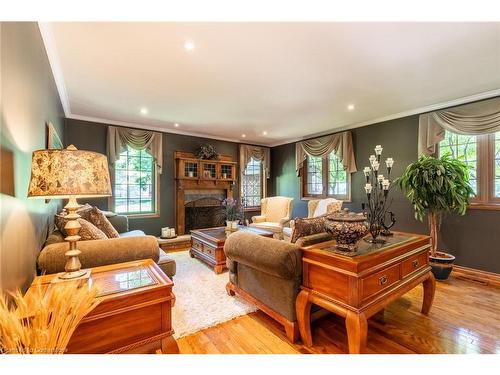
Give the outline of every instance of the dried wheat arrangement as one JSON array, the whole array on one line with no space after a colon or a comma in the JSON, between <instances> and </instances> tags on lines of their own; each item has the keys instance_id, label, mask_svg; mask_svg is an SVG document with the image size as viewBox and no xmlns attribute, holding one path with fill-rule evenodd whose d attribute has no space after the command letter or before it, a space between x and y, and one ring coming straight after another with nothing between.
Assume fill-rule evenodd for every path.
<instances>
[{"instance_id":1,"label":"dried wheat arrangement","mask_svg":"<svg viewBox=\"0 0 500 375\"><path fill-rule=\"evenodd\" d=\"M56 284L51 284L46 292L40 287L35 287L34 292L30 295L29 302L19 291L12 294L12 299L0 294L0 352L16 354L60 354L64 353L71 337L82 318L99 303L95 298L96 292L95 288L90 288L87 284L81 285L77 282L65 282Z\"/></svg>"}]
</instances>

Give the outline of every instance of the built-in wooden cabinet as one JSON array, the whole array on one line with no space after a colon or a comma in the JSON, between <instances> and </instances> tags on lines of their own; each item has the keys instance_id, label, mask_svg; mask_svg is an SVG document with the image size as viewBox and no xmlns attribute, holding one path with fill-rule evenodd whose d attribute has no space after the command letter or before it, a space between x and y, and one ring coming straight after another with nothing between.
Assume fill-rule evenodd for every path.
<instances>
[{"instance_id":1,"label":"built-in wooden cabinet","mask_svg":"<svg viewBox=\"0 0 500 375\"><path fill-rule=\"evenodd\" d=\"M219 160L212 160L196 159L193 153L177 151L175 152L176 168L176 179L207 180L220 180L232 182L236 180L236 167L237 163L233 161L231 157L227 155L221 155Z\"/></svg>"}]
</instances>

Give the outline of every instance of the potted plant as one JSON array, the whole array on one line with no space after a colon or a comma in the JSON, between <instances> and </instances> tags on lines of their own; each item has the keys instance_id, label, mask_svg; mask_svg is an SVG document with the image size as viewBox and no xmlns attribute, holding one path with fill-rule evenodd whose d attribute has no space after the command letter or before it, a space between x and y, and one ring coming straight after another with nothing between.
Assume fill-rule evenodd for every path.
<instances>
[{"instance_id":1,"label":"potted plant","mask_svg":"<svg viewBox=\"0 0 500 375\"><path fill-rule=\"evenodd\" d=\"M227 198L222 201L222 208L226 221L226 225L228 229L234 230L238 228L239 216L239 211L236 199L231 198Z\"/></svg>"},{"instance_id":2,"label":"potted plant","mask_svg":"<svg viewBox=\"0 0 500 375\"><path fill-rule=\"evenodd\" d=\"M405 191L406 196L413 205L416 218L422 221L423 217L427 214L430 230L431 241L430 262L434 276L439 280L446 280L451 272L455 258L453 255L438 251L438 233L443 214L449 212L455 212L463 216L466 212L470 197L475 194L469 182L469 168L463 161L452 158L449 153L439 158L428 156L422 156L415 162L409 165L403 175L397 180L397 184Z\"/></svg>"}]
</instances>

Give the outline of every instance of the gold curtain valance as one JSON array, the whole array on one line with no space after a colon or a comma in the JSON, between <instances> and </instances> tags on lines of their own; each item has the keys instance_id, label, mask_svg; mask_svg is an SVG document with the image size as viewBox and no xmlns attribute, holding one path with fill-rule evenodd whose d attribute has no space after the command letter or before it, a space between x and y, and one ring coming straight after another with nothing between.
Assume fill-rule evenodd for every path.
<instances>
[{"instance_id":1,"label":"gold curtain valance","mask_svg":"<svg viewBox=\"0 0 500 375\"><path fill-rule=\"evenodd\" d=\"M354 150L352 140L352 135L350 131L340 133L331 135L303 141L296 143L296 171L298 176L308 155L312 156L321 157L334 152L336 156L340 158L345 169L349 174L357 171L355 160Z\"/></svg>"}]
</instances>

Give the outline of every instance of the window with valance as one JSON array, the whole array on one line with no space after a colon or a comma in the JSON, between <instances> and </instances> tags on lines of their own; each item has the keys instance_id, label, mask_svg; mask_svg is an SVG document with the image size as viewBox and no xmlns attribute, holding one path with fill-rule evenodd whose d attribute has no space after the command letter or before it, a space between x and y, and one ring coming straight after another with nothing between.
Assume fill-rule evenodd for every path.
<instances>
[{"instance_id":1,"label":"window with valance","mask_svg":"<svg viewBox=\"0 0 500 375\"><path fill-rule=\"evenodd\" d=\"M129 215L158 215L159 181L158 176L161 172L162 164L162 134L150 131L109 126L108 131L108 139L107 148L108 158L111 168L113 195L111 199L111 209L117 213Z\"/></svg>"},{"instance_id":2,"label":"window with valance","mask_svg":"<svg viewBox=\"0 0 500 375\"><path fill-rule=\"evenodd\" d=\"M356 172L356 166L351 132L340 133L296 143L296 170L301 179L302 194L302 198L321 198L332 197L345 201L350 200L351 173Z\"/></svg>"},{"instance_id":3,"label":"window with valance","mask_svg":"<svg viewBox=\"0 0 500 375\"><path fill-rule=\"evenodd\" d=\"M464 161L470 167L470 182L476 194L471 200L473 208L500 208L500 98L494 98L447 109L423 114L419 118L419 153L438 156L447 153L453 157Z\"/></svg>"},{"instance_id":4,"label":"window with valance","mask_svg":"<svg viewBox=\"0 0 500 375\"><path fill-rule=\"evenodd\" d=\"M266 182L270 175L270 149L266 147L247 145L241 144L239 148L240 160L240 169L241 181L240 198L242 206L248 209L258 209L260 206L261 199L266 196Z\"/></svg>"}]
</instances>

